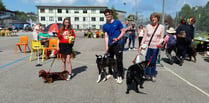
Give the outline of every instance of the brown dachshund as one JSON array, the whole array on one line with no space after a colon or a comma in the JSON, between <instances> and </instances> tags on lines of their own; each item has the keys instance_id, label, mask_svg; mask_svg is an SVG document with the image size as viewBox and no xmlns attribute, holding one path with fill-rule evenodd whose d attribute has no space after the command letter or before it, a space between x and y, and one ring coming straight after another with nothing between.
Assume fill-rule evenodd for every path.
<instances>
[{"instance_id":1,"label":"brown dachshund","mask_svg":"<svg viewBox=\"0 0 209 103\"><path fill-rule=\"evenodd\" d=\"M42 77L45 81L45 83L51 83L55 81L56 80L66 80L68 76L69 72L68 71L58 72L47 73L45 70L40 70L39 73L39 77Z\"/></svg>"}]
</instances>

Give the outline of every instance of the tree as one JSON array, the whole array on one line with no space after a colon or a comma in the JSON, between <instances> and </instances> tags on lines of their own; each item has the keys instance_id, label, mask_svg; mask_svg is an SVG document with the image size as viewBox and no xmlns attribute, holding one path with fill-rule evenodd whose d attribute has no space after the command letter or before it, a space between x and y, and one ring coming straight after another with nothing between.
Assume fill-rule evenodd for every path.
<instances>
[{"instance_id":1,"label":"tree","mask_svg":"<svg viewBox=\"0 0 209 103\"><path fill-rule=\"evenodd\" d=\"M113 14L111 15L113 15L113 19L118 19L118 14L115 9L113 5L112 10Z\"/></svg>"},{"instance_id":2,"label":"tree","mask_svg":"<svg viewBox=\"0 0 209 103\"><path fill-rule=\"evenodd\" d=\"M0 10L6 10L6 8L2 2L1 0L0 2Z\"/></svg>"},{"instance_id":3,"label":"tree","mask_svg":"<svg viewBox=\"0 0 209 103\"><path fill-rule=\"evenodd\" d=\"M180 19L184 18L182 17L190 18L194 16L194 12L188 4L185 4L182 8L179 14L180 14Z\"/></svg>"},{"instance_id":4,"label":"tree","mask_svg":"<svg viewBox=\"0 0 209 103\"><path fill-rule=\"evenodd\" d=\"M19 11L15 11L16 13L16 19L20 21L25 22L29 19L28 18L26 14L26 13Z\"/></svg>"}]
</instances>

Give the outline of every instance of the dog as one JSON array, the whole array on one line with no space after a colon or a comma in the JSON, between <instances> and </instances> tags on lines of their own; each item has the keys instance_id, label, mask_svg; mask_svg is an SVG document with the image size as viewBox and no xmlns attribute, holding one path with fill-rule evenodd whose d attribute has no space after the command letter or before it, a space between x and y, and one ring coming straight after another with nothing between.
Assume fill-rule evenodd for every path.
<instances>
[{"instance_id":1,"label":"dog","mask_svg":"<svg viewBox=\"0 0 209 103\"><path fill-rule=\"evenodd\" d=\"M194 58L194 62L196 62L196 54L197 56L196 50L194 46L189 46L187 49L187 54L189 58L189 61L192 61L192 56Z\"/></svg>"},{"instance_id":2,"label":"dog","mask_svg":"<svg viewBox=\"0 0 209 103\"><path fill-rule=\"evenodd\" d=\"M97 66L99 73L98 72L99 76L98 74L97 84L98 83L101 81L102 73L104 74L104 78L103 81L106 81L107 79L107 75L106 77L107 73L105 67L108 67L113 68L109 70L109 72L112 72L112 69L113 69L114 72L117 72L117 61L113 58L109 57L109 55L108 54L104 54L104 56L100 55L96 55L96 60Z\"/></svg>"},{"instance_id":3,"label":"dog","mask_svg":"<svg viewBox=\"0 0 209 103\"><path fill-rule=\"evenodd\" d=\"M42 77L45 81L43 82L48 83L52 83L56 80L67 80L67 78L69 74L69 72L65 70L65 71L60 72L56 72L48 73L44 70L40 70L39 73L39 77Z\"/></svg>"},{"instance_id":4,"label":"dog","mask_svg":"<svg viewBox=\"0 0 209 103\"><path fill-rule=\"evenodd\" d=\"M142 62L134 64L129 67L127 71L126 78L127 89L126 94L129 94L129 91L131 87L131 85L133 82L137 85L135 85L136 87L135 91L137 92L135 93L139 93L138 86L139 84L141 89L145 88L143 86L143 84L145 79L143 78L145 69L147 68L145 67L152 67L153 65L152 63L148 64L150 62L148 61L142 61Z\"/></svg>"}]
</instances>

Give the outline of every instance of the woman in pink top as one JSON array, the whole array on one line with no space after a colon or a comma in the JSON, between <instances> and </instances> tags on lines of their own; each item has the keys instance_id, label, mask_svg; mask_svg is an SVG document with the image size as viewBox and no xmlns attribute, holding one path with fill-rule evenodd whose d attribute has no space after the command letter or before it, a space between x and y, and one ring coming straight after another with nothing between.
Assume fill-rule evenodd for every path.
<instances>
[{"instance_id":1,"label":"woman in pink top","mask_svg":"<svg viewBox=\"0 0 209 103\"><path fill-rule=\"evenodd\" d=\"M151 62L154 66L151 68L146 68L146 76L147 78L145 79L149 79L150 76L151 78L152 82L153 81L157 80L155 79L156 75L156 64L157 58L159 51L158 47L160 47L163 40L164 32L164 26L160 24L159 25L160 15L157 13L153 13L150 15L150 19L152 23L147 25L146 27L144 36L141 43L142 46L142 44L146 44L148 45L150 41L150 46L149 44L148 48L145 59L148 60L150 60L152 58ZM157 29L151 41L150 40L151 38L153 34L153 33L156 28L157 28ZM138 50L140 53L141 49L141 46L140 47ZM152 57L153 55L153 59Z\"/></svg>"}]
</instances>

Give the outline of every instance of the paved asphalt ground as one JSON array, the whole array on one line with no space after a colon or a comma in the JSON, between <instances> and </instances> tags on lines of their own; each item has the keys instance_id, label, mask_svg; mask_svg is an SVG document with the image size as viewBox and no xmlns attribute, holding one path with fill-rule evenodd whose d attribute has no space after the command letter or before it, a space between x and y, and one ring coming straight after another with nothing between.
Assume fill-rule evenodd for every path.
<instances>
[{"instance_id":1,"label":"paved asphalt ground","mask_svg":"<svg viewBox=\"0 0 209 103\"><path fill-rule=\"evenodd\" d=\"M161 56L162 58L161 63L163 66L158 65L157 69L158 73L156 82L146 81L144 84L145 89L140 89L140 93L138 94L131 90L129 95L125 94L126 88L125 79L122 84L117 84L115 80L112 78L104 82L96 83L98 71L95 61L96 59L95 54L101 54L105 53L104 43L104 39L83 38L81 33L76 33L78 36L74 48L79 53L76 58L72 60L74 77L69 81L56 81L51 84L43 83L43 79L38 77L39 70L43 69L48 70L50 67L52 72L62 71L61 60L55 60L54 64L51 69L50 65L53 59L49 59L44 61L42 67L36 67L37 59L29 63L29 52L25 54L19 52L15 55L15 43L19 41L19 37L22 35L28 35L31 41L32 37L30 32L23 32L16 34L19 36L7 37L0 37L0 103L209 103L209 69L208 65L209 59L198 54L197 57L197 62L195 63L189 61L185 61L184 65L180 66L176 64L172 65L167 64L164 60L166 57L164 52L161 52ZM132 61L137 53L137 51L125 51L123 61L125 70L131 65L132 65Z\"/></svg>"}]
</instances>

